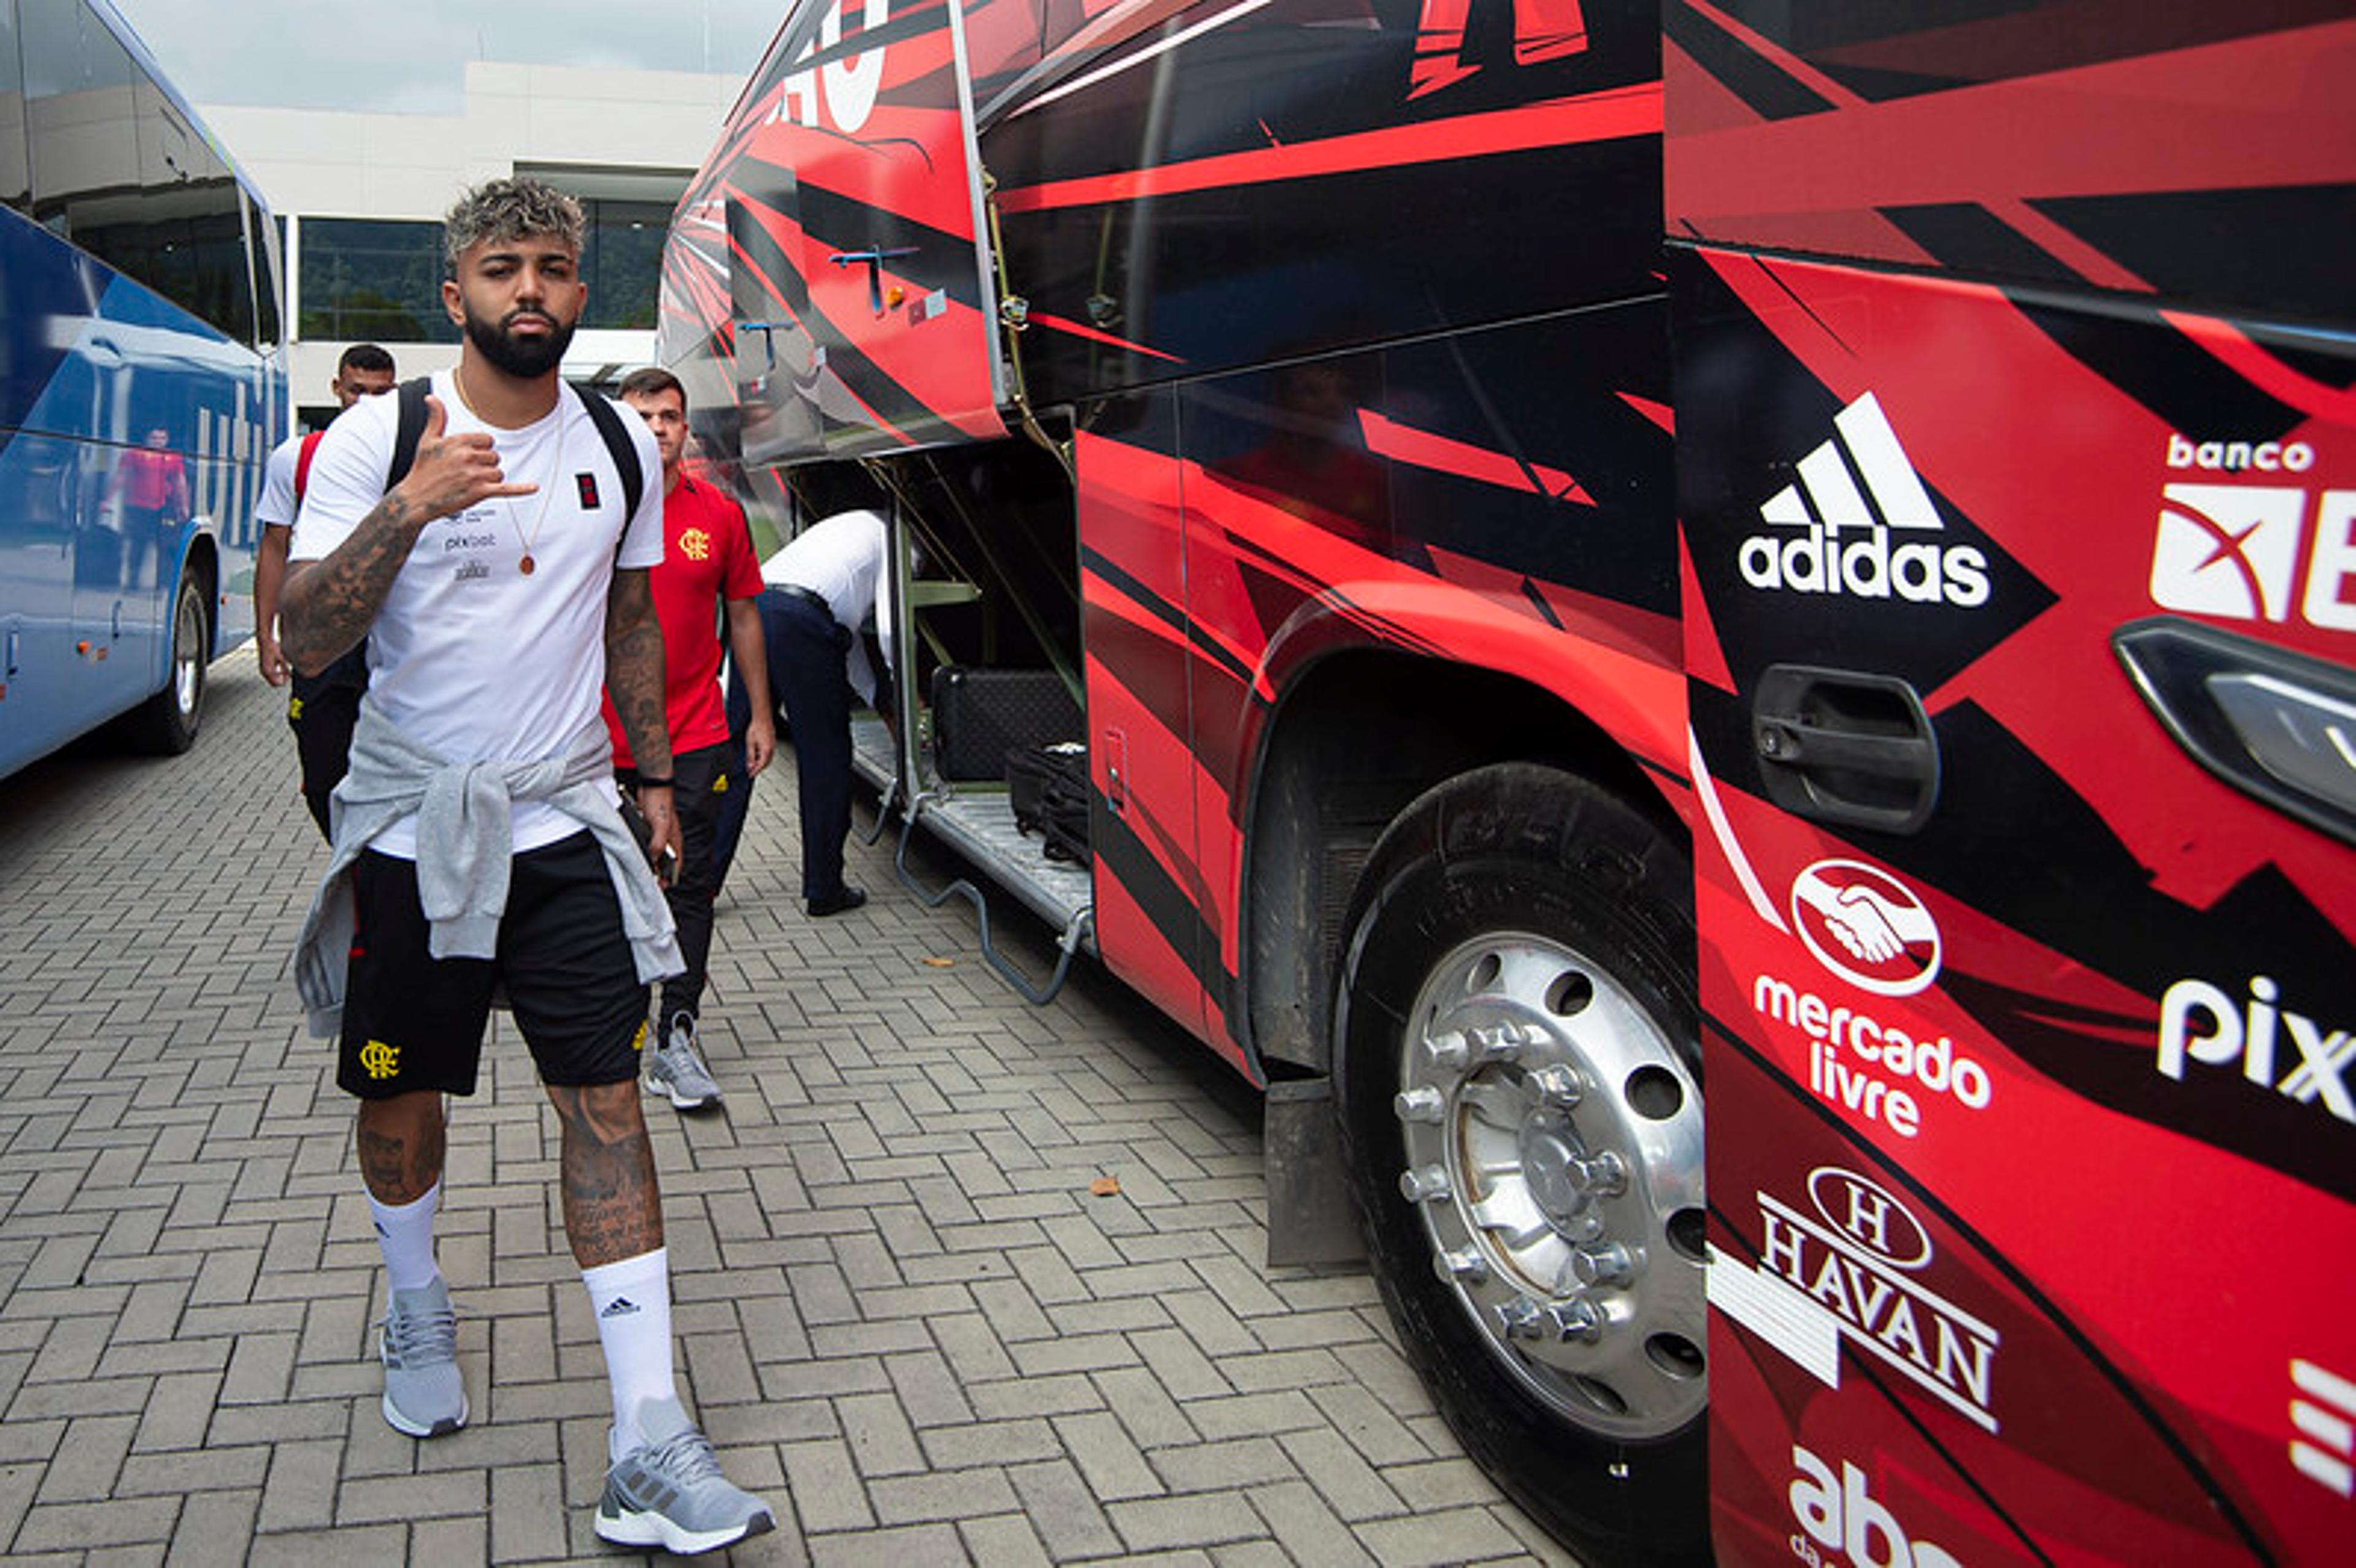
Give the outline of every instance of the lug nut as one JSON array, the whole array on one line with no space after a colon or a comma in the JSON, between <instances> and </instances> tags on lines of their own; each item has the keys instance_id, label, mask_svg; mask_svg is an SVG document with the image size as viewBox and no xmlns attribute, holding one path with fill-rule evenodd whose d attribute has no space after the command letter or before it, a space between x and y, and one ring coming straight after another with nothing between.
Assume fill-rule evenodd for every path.
<instances>
[{"instance_id":1,"label":"lug nut","mask_svg":"<svg viewBox=\"0 0 2356 1568\"><path fill-rule=\"evenodd\" d=\"M1444 1167L1434 1164L1405 1171L1399 1179L1399 1190L1409 1201L1419 1203L1444 1200L1452 1195L1452 1187Z\"/></svg>"},{"instance_id":2,"label":"lug nut","mask_svg":"<svg viewBox=\"0 0 2356 1568\"><path fill-rule=\"evenodd\" d=\"M1476 1249L1468 1248L1440 1253L1435 1256L1435 1273L1444 1283L1460 1281L1475 1285L1483 1283L1489 1278L1490 1272L1486 1260Z\"/></svg>"},{"instance_id":3,"label":"lug nut","mask_svg":"<svg viewBox=\"0 0 2356 1568\"><path fill-rule=\"evenodd\" d=\"M1614 1196L1626 1190L1626 1166L1616 1153L1607 1151L1590 1157L1574 1157L1569 1161L1569 1171L1573 1183L1581 1192L1590 1196Z\"/></svg>"},{"instance_id":4,"label":"lug nut","mask_svg":"<svg viewBox=\"0 0 2356 1568\"><path fill-rule=\"evenodd\" d=\"M1533 1070L1525 1075L1526 1090L1547 1105L1565 1109L1575 1107L1583 1096L1583 1088L1578 1073L1568 1066L1555 1064Z\"/></svg>"},{"instance_id":5,"label":"lug nut","mask_svg":"<svg viewBox=\"0 0 2356 1568\"><path fill-rule=\"evenodd\" d=\"M1535 1339L1542 1337L1553 1327L1549 1319L1530 1299L1518 1296L1494 1308L1501 1328L1507 1339Z\"/></svg>"},{"instance_id":6,"label":"lug nut","mask_svg":"<svg viewBox=\"0 0 2356 1568\"><path fill-rule=\"evenodd\" d=\"M1398 1093L1394 1100L1395 1114L1401 1121L1412 1124L1438 1124L1443 1120L1445 1114L1445 1099L1438 1090L1429 1087L1419 1087Z\"/></svg>"},{"instance_id":7,"label":"lug nut","mask_svg":"<svg viewBox=\"0 0 2356 1568\"><path fill-rule=\"evenodd\" d=\"M1594 1343L1600 1339L1608 1321L1606 1316L1593 1302L1575 1296L1569 1300L1553 1305L1545 1314L1545 1326L1558 1340Z\"/></svg>"},{"instance_id":8,"label":"lug nut","mask_svg":"<svg viewBox=\"0 0 2356 1568\"><path fill-rule=\"evenodd\" d=\"M1585 1286L1624 1286L1632 1280L1633 1272L1632 1256L1624 1245L1615 1242L1598 1246L1581 1247L1571 1255L1570 1267L1575 1278Z\"/></svg>"},{"instance_id":9,"label":"lug nut","mask_svg":"<svg viewBox=\"0 0 2356 1568\"><path fill-rule=\"evenodd\" d=\"M1427 1058L1435 1070L1461 1072L1469 1065L1471 1054L1467 1038L1463 1033L1449 1031L1427 1037L1423 1044Z\"/></svg>"},{"instance_id":10,"label":"lug nut","mask_svg":"<svg viewBox=\"0 0 2356 1568\"><path fill-rule=\"evenodd\" d=\"M1518 1029L1510 1023L1491 1030L1477 1030L1468 1031L1481 1064L1515 1061L1524 1051L1525 1042Z\"/></svg>"}]
</instances>

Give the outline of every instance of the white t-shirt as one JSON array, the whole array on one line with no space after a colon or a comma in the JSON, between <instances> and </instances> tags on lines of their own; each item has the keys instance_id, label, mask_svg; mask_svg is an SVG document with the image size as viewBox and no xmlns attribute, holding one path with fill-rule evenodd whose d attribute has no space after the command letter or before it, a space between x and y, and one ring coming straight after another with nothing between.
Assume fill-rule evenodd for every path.
<instances>
[{"instance_id":1,"label":"white t-shirt","mask_svg":"<svg viewBox=\"0 0 2356 1568\"><path fill-rule=\"evenodd\" d=\"M451 761L561 757L584 727L598 723L605 669L604 635L608 592L615 569L659 566L664 552L659 457L649 431L634 416L624 420L648 482L636 517L625 520L622 480L596 427L571 390L562 392L553 413L514 432L487 427L466 409L446 371L433 378L433 390L446 411L448 434L489 431L507 482L537 484L534 495L490 499L424 527L369 632L369 690L405 736ZM380 500L397 429L398 397L364 399L333 424L316 450L289 554L292 561L319 560L343 542ZM554 843L579 826L544 803L518 803L511 818L516 849ZM373 846L390 854L415 858L414 819L393 827ZM528 543L534 571L520 571Z\"/></svg>"},{"instance_id":2,"label":"white t-shirt","mask_svg":"<svg viewBox=\"0 0 2356 1568\"><path fill-rule=\"evenodd\" d=\"M264 490L256 509L256 521L264 526L293 527L298 503L294 485L305 434L298 433L275 445L266 461Z\"/></svg>"},{"instance_id":3,"label":"white t-shirt","mask_svg":"<svg viewBox=\"0 0 2356 1568\"><path fill-rule=\"evenodd\" d=\"M855 509L830 516L808 527L761 563L762 577L766 585L803 587L822 596L837 622L855 635L845 662L849 682L871 703L881 699L880 673L873 668L863 645L855 640L862 624L873 617L879 648L887 665L894 662L891 596L892 576L885 563L888 538L888 520L873 510Z\"/></svg>"}]
</instances>

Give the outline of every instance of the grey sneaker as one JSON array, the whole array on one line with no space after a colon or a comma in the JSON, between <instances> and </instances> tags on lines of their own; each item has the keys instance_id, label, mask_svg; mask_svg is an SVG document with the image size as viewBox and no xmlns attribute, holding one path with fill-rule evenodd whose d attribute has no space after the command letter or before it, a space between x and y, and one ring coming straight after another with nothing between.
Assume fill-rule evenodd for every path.
<instances>
[{"instance_id":1,"label":"grey sneaker","mask_svg":"<svg viewBox=\"0 0 2356 1568\"><path fill-rule=\"evenodd\" d=\"M638 1407L637 1424L645 1444L612 1464L595 1517L595 1532L605 1541L625 1545L658 1546L680 1556L703 1552L773 1529L773 1518L766 1502L726 1481L709 1441L691 1421L676 1398L646 1402Z\"/></svg>"},{"instance_id":2,"label":"grey sneaker","mask_svg":"<svg viewBox=\"0 0 2356 1568\"><path fill-rule=\"evenodd\" d=\"M455 1355L455 1322L445 1283L438 1278L425 1287L393 1291L380 1329L380 1352L386 1374L381 1411L392 1428L412 1437L428 1438L458 1431L467 1420L468 1405Z\"/></svg>"},{"instance_id":3,"label":"grey sneaker","mask_svg":"<svg viewBox=\"0 0 2356 1568\"><path fill-rule=\"evenodd\" d=\"M648 1082L656 1092L667 1094L674 1107L683 1111L707 1109L719 1106L723 1094L701 1056L693 1016L683 1011L673 1016L663 1042L652 1053L648 1069Z\"/></svg>"}]
</instances>

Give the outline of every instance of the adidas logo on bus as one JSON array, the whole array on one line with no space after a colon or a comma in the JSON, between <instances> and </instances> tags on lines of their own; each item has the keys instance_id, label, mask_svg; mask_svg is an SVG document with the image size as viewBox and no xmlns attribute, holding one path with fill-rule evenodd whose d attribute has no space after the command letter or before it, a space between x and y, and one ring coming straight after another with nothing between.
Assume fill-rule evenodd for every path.
<instances>
[{"instance_id":1,"label":"adidas logo on bus","mask_svg":"<svg viewBox=\"0 0 2356 1568\"><path fill-rule=\"evenodd\" d=\"M1938 542L1944 525L1873 393L1867 392L1835 416L1836 434L1796 463L1800 481L1780 490L1759 509L1762 521L1785 532L1751 534L1740 545L1737 560L1744 581L1757 590L1977 607L1989 601L1988 560L1976 546Z\"/></svg>"}]
</instances>

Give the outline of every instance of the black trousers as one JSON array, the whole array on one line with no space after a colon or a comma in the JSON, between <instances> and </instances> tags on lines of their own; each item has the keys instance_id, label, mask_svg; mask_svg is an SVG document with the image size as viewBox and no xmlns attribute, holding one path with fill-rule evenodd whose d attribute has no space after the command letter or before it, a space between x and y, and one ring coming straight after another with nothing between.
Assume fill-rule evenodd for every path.
<instances>
[{"instance_id":1,"label":"black trousers","mask_svg":"<svg viewBox=\"0 0 2356 1568\"><path fill-rule=\"evenodd\" d=\"M801 893L805 900L829 900L844 891L844 848L851 824L851 699L846 664L853 636L817 603L771 588L758 597L772 694L784 709L796 763L803 869Z\"/></svg>"},{"instance_id":2,"label":"black trousers","mask_svg":"<svg viewBox=\"0 0 2356 1568\"><path fill-rule=\"evenodd\" d=\"M332 841L328 797L348 770L349 752L359 708L369 679L364 640L314 677L294 673L290 684L288 720L295 739L301 773L301 791L321 833Z\"/></svg>"},{"instance_id":3,"label":"black trousers","mask_svg":"<svg viewBox=\"0 0 2356 1568\"><path fill-rule=\"evenodd\" d=\"M699 1016L712 937L714 880L713 839L724 803L743 784L729 744L723 742L673 755L674 801L682 840L678 876L666 893L677 929L685 971L662 982L659 1006L656 1017L658 1037L679 1012ZM636 787L636 770L621 769L616 775L626 786Z\"/></svg>"}]
</instances>

